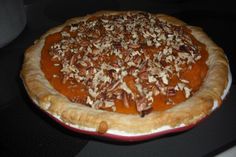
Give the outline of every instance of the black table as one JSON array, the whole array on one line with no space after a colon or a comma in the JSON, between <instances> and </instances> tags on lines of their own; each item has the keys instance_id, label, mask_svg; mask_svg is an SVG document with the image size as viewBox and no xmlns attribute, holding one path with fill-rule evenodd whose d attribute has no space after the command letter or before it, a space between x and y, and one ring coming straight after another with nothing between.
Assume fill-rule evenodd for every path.
<instances>
[{"instance_id":1,"label":"black table","mask_svg":"<svg viewBox=\"0 0 236 157\"><path fill-rule=\"evenodd\" d=\"M105 0L97 2L94 0L87 1L77 0L65 1L59 0L55 1L25 0L25 6L27 17L27 24L25 28L18 38L5 47L0 49L0 69L1 73L0 82L0 117L1 121L0 136L0 156L96 156L181 156L212 156L236 144L236 96L235 98L236 86L235 82L236 66L235 62L236 42L236 13L231 3L218 2L211 0L205 1L163 0L156 1L152 0L143 1L136 1L132 0L127 2L122 0L108 1ZM133 143L123 143L98 139L69 131L53 121L35 107L30 100L26 93L19 76L20 71L23 60L23 56L25 49L29 46L47 30L52 27L62 23L67 19L72 17L85 15L99 10L142 10L152 12L160 12L169 14L177 17L192 25L196 25L202 27L214 40L218 44L224 49L229 59L233 76L233 84L228 95L221 108L217 110L209 117L191 130L180 133L168 135L143 142Z\"/></svg>"}]
</instances>

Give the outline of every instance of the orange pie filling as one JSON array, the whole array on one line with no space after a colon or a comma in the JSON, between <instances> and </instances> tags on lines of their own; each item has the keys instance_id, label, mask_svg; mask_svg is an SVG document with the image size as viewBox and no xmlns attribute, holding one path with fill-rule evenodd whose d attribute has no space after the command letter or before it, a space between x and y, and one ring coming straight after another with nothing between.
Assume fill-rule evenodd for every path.
<instances>
[{"instance_id":1,"label":"orange pie filling","mask_svg":"<svg viewBox=\"0 0 236 157\"><path fill-rule=\"evenodd\" d=\"M64 95L73 102L79 103L93 108L128 114L140 114L142 117L152 111L162 111L168 109L189 98L195 92L199 89L208 69L206 62L208 55L205 45L196 40L191 34L191 30L183 26L178 26L167 23L148 13L129 13L124 14L94 17L67 26L60 32L49 35L46 39L41 55L41 68L50 84L58 91Z\"/></svg>"}]
</instances>

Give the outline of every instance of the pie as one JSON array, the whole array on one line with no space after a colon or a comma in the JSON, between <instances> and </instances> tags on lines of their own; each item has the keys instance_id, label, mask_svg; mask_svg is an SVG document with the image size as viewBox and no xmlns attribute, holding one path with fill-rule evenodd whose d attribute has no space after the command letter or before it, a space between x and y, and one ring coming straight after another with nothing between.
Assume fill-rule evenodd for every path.
<instances>
[{"instance_id":1,"label":"pie","mask_svg":"<svg viewBox=\"0 0 236 157\"><path fill-rule=\"evenodd\" d=\"M71 18L63 24L51 29L26 50L21 75L24 85L30 97L40 108L67 125L78 129L91 131L100 134L111 134L128 136L149 134L166 127L173 128L184 126L194 125L222 104L222 100L231 84L230 70L227 58L222 49L215 44L199 27L191 26L176 18L162 14L154 14L138 11L103 11L82 17Z\"/></svg>"}]
</instances>

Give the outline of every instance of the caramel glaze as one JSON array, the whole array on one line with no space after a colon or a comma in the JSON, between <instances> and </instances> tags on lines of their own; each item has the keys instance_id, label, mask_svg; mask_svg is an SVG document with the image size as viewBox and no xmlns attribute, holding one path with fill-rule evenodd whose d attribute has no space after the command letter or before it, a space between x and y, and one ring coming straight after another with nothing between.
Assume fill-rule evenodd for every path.
<instances>
[{"instance_id":1,"label":"caramel glaze","mask_svg":"<svg viewBox=\"0 0 236 157\"><path fill-rule=\"evenodd\" d=\"M52 44L61 40L62 38L60 33L56 33L50 35L46 37L45 44L42 50L41 57L41 68L45 75L45 76L52 86L59 92L64 95L71 100L75 97L79 95L81 103L85 102L88 92L85 86L76 82L77 86L72 87L71 82L68 81L64 84L62 80L62 73L60 72L61 66L54 66L55 62L53 62L51 57L49 53L49 49ZM204 79L208 69L206 62L208 55L205 45L196 40L191 34L188 34L192 37L192 41L200 47L201 59L194 64L192 64L192 68L185 71L181 73L182 78L189 80L189 86L192 89L193 93L198 90L202 83ZM163 111L168 109L176 105L181 102L187 99L182 91L177 91L177 93L173 96L164 95L160 94L154 97L153 107L152 110L157 111ZM135 102L130 99L128 100L129 104L128 108L124 106L123 101L117 99L115 102L116 108L116 112L128 114L138 114L135 104ZM177 79L173 76L169 82L169 85L173 85L176 84ZM127 82L132 81L133 77L128 77L123 81ZM165 102L170 98L175 104L169 104ZM110 109L105 109L108 110Z\"/></svg>"}]
</instances>

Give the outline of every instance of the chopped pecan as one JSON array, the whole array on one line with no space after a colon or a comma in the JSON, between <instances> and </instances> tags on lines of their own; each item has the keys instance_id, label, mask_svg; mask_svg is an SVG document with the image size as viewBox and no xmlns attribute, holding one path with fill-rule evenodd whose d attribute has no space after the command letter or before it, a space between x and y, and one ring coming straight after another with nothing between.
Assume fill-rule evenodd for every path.
<instances>
[{"instance_id":1,"label":"chopped pecan","mask_svg":"<svg viewBox=\"0 0 236 157\"><path fill-rule=\"evenodd\" d=\"M117 49L121 49L122 47L120 42L113 42L113 46Z\"/></svg>"},{"instance_id":2,"label":"chopped pecan","mask_svg":"<svg viewBox=\"0 0 236 157\"><path fill-rule=\"evenodd\" d=\"M96 39L100 37L101 36L99 31L98 30L96 31L91 31L87 32L87 36L90 38L92 38Z\"/></svg>"},{"instance_id":3,"label":"chopped pecan","mask_svg":"<svg viewBox=\"0 0 236 157\"><path fill-rule=\"evenodd\" d=\"M64 85L69 78L67 75L65 75L62 80L62 82Z\"/></svg>"},{"instance_id":4,"label":"chopped pecan","mask_svg":"<svg viewBox=\"0 0 236 157\"><path fill-rule=\"evenodd\" d=\"M140 73L145 72L143 71L147 71L147 61L144 61L140 66Z\"/></svg>"},{"instance_id":5,"label":"chopped pecan","mask_svg":"<svg viewBox=\"0 0 236 157\"><path fill-rule=\"evenodd\" d=\"M89 78L86 82L85 84L87 84L85 85L89 87L92 86L92 78Z\"/></svg>"},{"instance_id":6,"label":"chopped pecan","mask_svg":"<svg viewBox=\"0 0 236 157\"><path fill-rule=\"evenodd\" d=\"M136 103L137 111L140 112L144 110L145 110L145 109L147 106L148 100L144 97L140 97L142 98L138 98L136 99Z\"/></svg>"},{"instance_id":7,"label":"chopped pecan","mask_svg":"<svg viewBox=\"0 0 236 157\"><path fill-rule=\"evenodd\" d=\"M81 67L78 68L79 72L79 75L82 76L86 76L86 70L87 72L86 68L85 68L81 66Z\"/></svg>"},{"instance_id":8,"label":"chopped pecan","mask_svg":"<svg viewBox=\"0 0 236 157\"><path fill-rule=\"evenodd\" d=\"M141 111L140 113L140 117L143 117L148 114L151 113L151 112L153 108L151 107L146 110Z\"/></svg>"},{"instance_id":9,"label":"chopped pecan","mask_svg":"<svg viewBox=\"0 0 236 157\"><path fill-rule=\"evenodd\" d=\"M76 61L76 57L77 59L76 55L73 55L70 60L70 65L73 65Z\"/></svg>"},{"instance_id":10,"label":"chopped pecan","mask_svg":"<svg viewBox=\"0 0 236 157\"><path fill-rule=\"evenodd\" d=\"M96 48L93 48L92 50L92 54L95 55L99 54L100 50Z\"/></svg>"},{"instance_id":11,"label":"chopped pecan","mask_svg":"<svg viewBox=\"0 0 236 157\"><path fill-rule=\"evenodd\" d=\"M136 102L136 106L137 110L141 115L142 118L145 114L145 110L146 111L152 108L152 105L151 107L150 103L147 98L143 97L139 97L141 98L137 98L135 102Z\"/></svg>"},{"instance_id":12,"label":"chopped pecan","mask_svg":"<svg viewBox=\"0 0 236 157\"><path fill-rule=\"evenodd\" d=\"M80 40L80 45L84 47L88 46L90 42L88 41L90 40L84 39L81 41Z\"/></svg>"},{"instance_id":13,"label":"chopped pecan","mask_svg":"<svg viewBox=\"0 0 236 157\"><path fill-rule=\"evenodd\" d=\"M127 108L129 108L129 106L128 97L126 92L122 92L124 93L122 94L124 106Z\"/></svg>"},{"instance_id":14,"label":"chopped pecan","mask_svg":"<svg viewBox=\"0 0 236 157\"><path fill-rule=\"evenodd\" d=\"M97 96L96 99L101 100L102 101L106 99L106 94L104 92L100 92Z\"/></svg>"},{"instance_id":15,"label":"chopped pecan","mask_svg":"<svg viewBox=\"0 0 236 157\"><path fill-rule=\"evenodd\" d=\"M155 96L159 94L160 92L156 86L154 84L152 87L152 91L154 95Z\"/></svg>"},{"instance_id":16,"label":"chopped pecan","mask_svg":"<svg viewBox=\"0 0 236 157\"><path fill-rule=\"evenodd\" d=\"M116 68L119 68L120 67L118 63L114 62L115 63L111 63L112 66Z\"/></svg>"},{"instance_id":17,"label":"chopped pecan","mask_svg":"<svg viewBox=\"0 0 236 157\"><path fill-rule=\"evenodd\" d=\"M96 73L96 69L94 67L90 67L86 70L88 70L88 73L94 75Z\"/></svg>"},{"instance_id":18,"label":"chopped pecan","mask_svg":"<svg viewBox=\"0 0 236 157\"><path fill-rule=\"evenodd\" d=\"M129 47L135 49L139 48L141 45L137 44L130 44Z\"/></svg>"},{"instance_id":19,"label":"chopped pecan","mask_svg":"<svg viewBox=\"0 0 236 157\"><path fill-rule=\"evenodd\" d=\"M191 50L192 52L193 48L189 45L180 45L179 48L180 51L182 51L190 53Z\"/></svg>"},{"instance_id":20,"label":"chopped pecan","mask_svg":"<svg viewBox=\"0 0 236 157\"><path fill-rule=\"evenodd\" d=\"M144 80L148 80L148 72L146 71L144 71L138 74L138 75L140 79Z\"/></svg>"},{"instance_id":21,"label":"chopped pecan","mask_svg":"<svg viewBox=\"0 0 236 157\"><path fill-rule=\"evenodd\" d=\"M164 60L166 59L162 59L161 58L160 63L162 66L163 67L165 67L169 64Z\"/></svg>"},{"instance_id":22,"label":"chopped pecan","mask_svg":"<svg viewBox=\"0 0 236 157\"><path fill-rule=\"evenodd\" d=\"M116 75L117 77L116 72L116 70L112 69L111 69L107 71L108 76L115 79L116 81Z\"/></svg>"},{"instance_id":23,"label":"chopped pecan","mask_svg":"<svg viewBox=\"0 0 236 157\"><path fill-rule=\"evenodd\" d=\"M113 93L111 92L106 92L106 94L105 99L107 100L111 100L115 97L113 97Z\"/></svg>"},{"instance_id":24,"label":"chopped pecan","mask_svg":"<svg viewBox=\"0 0 236 157\"><path fill-rule=\"evenodd\" d=\"M172 99L168 98L165 100L165 103L168 105L173 105L174 103Z\"/></svg>"},{"instance_id":25,"label":"chopped pecan","mask_svg":"<svg viewBox=\"0 0 236 157\"><path fill-rule=\"evenodd\" d=\"M131 75L135 72L136 68L135 66L130 66L132 67L129 67L127 71L129 75Z\"/></svg>"},{"instance_id":26,"label":"chopped pecan","mask_svg":"<svg viewBox=\"0 0 236 157\"><path fill-rule=\"evenodd\" d=\"M112 92L114 96L118 99L123 99L122 96L122 95L124 91L123 89L117 89Z\"/></svg>"},{"instance_id":27,"label":"chopped pecan","mask_svg":"<svg viewBox=\"0 0 236 157\"><path fill-rule=\"evenodd\" d=\"M110 92L114 90L118 89L120 83L119 79L118 81L115 81L110 84L107 89L108 92Z\"/></svg>"},{"instance_id":28,"label":"chopped pecan","mask_svg":"<svg viewBox=\"0 0 236 157\"><path fill-rule=\"evenodd\" d=\"M92 62L88 60L85 61L85 62L87 65L87 67L91 67L92 66Z\"/></svg>"},{"instance_id":29,"label":"chopped pecan","mask_svg":"<svg viewBox=\"0 0 236 157\"><path fill-rule=\"evenodd\" d=\"M126 57L125 55L124 62L128 62L131 58L128 54Z\"/></svg>"},{"instance_id":30,"label":"chopped pecan","mask_svg":"<svg viewBox=\"0 0 236 157\"><path fill-rule=\"evenodd\" d=\"M108 83L102 82L98 84L98 90L101 91L105 91L109 85Z\"/></svg>"},{"instance_id":31,"label":"chopped pecan","mask_svg":"<svg viewBox=\"0 0 236 157\"><path fill-rule=\"evenodd\" d=\"M94 76L95 73L94 72L93 68L88 68L87 71L88 71L86 75L86 80L89 81L87 80L92 80Z\"/></svg>"},{"instance_id":32,"label":"chopped pecan","mask_svg":"<svg viewBox=\"0 0 236 157\"><path fill-rule=\"evenodd\" d=\"M108 73L109 77L114 78L112 79L117 80L118 78L119 77L117 72L115 71L117 70L112 69L107 71L109 72Z\"/></svg>"},{"instance_id":33,"label":"chopped pecan","mask_svg":"<svg viewBox=\"0 0 236 157\"><path fill-rule=\"evenodd\" d=\"M93 53L87 53L87 57L90 58L92 58L96 55ZM93 49L92 52L96 50L94 49Z\"/></svg>"},{"instance_id":34,"label":"chopped pecan","mask_svg":"<svg viewBox=\"0 0 236 157\"><path fill-rule=\"evenodd\" d=\"M153 67L152 69L151 67L149 71L151 75L155 75L154 76L159 74L161 70L160 69L159 67Z\"/></svg>"},{"instance_id":35,"label":"chopped pecan","mask_svg":"<svg viewBox=\"0 0 236 157\"><path fill-rule=\"evenodd\" d=\"M141 56L137 55L135 55L134 58L133 62L138 65L142 62L142 60Z\"/></svg>"},{"instance_id":36,"label":"chopped pecan","mask_svg":"<svg viewBox=\"0 0 236 157\"><path fill-rule=\"evenodd\" d=\"M174 87L167 87L167 94L168 96L172 96L176 95L176 91Z\"/></svg>"}]
</instances>

